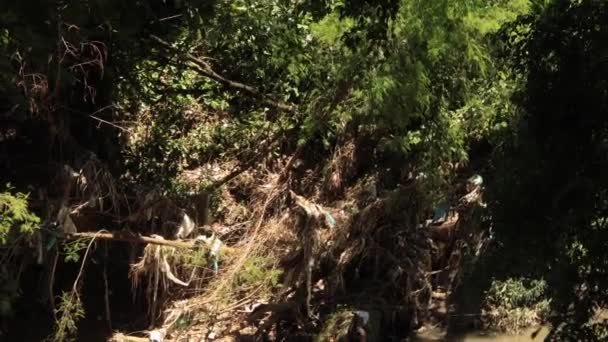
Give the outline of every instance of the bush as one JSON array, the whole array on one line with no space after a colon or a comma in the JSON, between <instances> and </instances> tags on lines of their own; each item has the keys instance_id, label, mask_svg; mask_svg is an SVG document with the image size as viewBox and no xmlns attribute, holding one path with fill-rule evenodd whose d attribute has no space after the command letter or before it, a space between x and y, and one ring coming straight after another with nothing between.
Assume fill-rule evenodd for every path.
<instances>
[{"instance_id":1,"label":"bush","mask_svg":"<svg viewBox=\"0 0 608 342\"><path fill-rule=\"evenodd\" d=\"M494 280L486 294L483 306L481 320L485 328L493 330L517 333L520 329L540 323L544 317L548 314L550 307L550 300L546 298L547 283L541 279L540 280L523 278L517 279L510 278L504 281Z\"/></svg>"}]
</instances>

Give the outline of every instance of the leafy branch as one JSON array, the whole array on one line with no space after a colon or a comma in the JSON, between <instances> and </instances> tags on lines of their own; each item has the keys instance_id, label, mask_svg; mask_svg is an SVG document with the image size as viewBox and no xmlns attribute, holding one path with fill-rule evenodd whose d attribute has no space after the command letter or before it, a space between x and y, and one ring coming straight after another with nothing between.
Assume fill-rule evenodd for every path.
<instances>
[{"instance_id":1,"label":"leafy branch","mask_svg":"<svg viewBox=\"0 0 608 342\"><path fill-rule=\"evenodd\" d=\"M20 233L25 234L31 234L37 227L40 221L40 219L34 214L29 211L28 206L28 195L23 193L17 192L16 194L12 194L12 188L9 184L8 191L0 193L0 245L7 242L11 228L19 228Z\"/></svg>"},{"instance_id":2,"label":"leafy branch","mask_svg":"<svg viewBox=\"0 0 608 342\"><path fill-rule=\"evenodd\" d=\"M201 74L209 78L233 89L241 91L255 98L261 99L263 103L281 111L292 112L296 112L296 106L291 103L287 103L274 99L267 95L262 93L255 87L231 80L228 79L214 71L211 65L202 59L195 56L189 53L182 54L186 60L193 64L189 65ZM180 52L179 50L166 41L155 35L151 35L152 40L153 40L168 50L175 52Z\"/></svg>"}]
</instances>

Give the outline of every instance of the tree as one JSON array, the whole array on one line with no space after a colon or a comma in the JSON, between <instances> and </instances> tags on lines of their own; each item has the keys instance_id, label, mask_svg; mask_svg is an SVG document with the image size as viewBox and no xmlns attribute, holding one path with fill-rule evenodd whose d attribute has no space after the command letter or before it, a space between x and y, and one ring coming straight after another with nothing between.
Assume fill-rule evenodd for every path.
<instances>
[{"instance_id":1,"label":"tree","mask_svg":"<svg viewBox=\"0 0 608 342\"><path fill-rule=\"evenodd\" d=\"M608 96L606 92L608 67L604 42L608 37L608 6L603 1L554 1L542 6L538 4L532 13L504 29L505 51L517 73L524 75L522 87L516 97L522 111L513 134L505 142L507 147L498 154L495 163L498 176L493 187L493 213L498 237L505 245L505 249L527 259L536 261L528 271L547 275L554 300L554 309L558 314L554 317L555 335L581 339L606 337L606 325L594 319L594 306L602 307L606 303L608 272L606 261L606 245L608 231L605 224L608 180L603 173L608 164L607 154Z\"/></svg>"}]
</instances>

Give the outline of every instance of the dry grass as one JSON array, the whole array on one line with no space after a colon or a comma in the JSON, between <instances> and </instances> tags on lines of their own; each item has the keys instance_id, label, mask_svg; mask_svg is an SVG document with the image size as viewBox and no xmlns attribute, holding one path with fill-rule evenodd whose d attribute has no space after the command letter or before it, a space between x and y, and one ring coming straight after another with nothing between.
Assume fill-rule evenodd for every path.
<instances>
[{"instance_id":1,"label":"dry grass","mask_svg":"<svg viewBox=\"0 0 608 342\"><path fill-rule=\"evenodd\" d=\"M72 211L72 215L85 205L90 207L97 208L102 212L109 210L118 216L121 205L121 195L117 188L115 180L105 165L96 159L90 159L82 166L77 180L78 188L78 197L87 201L82 204Z\"/></svg>"},{"instance_id":2,"label":"dry grass","mask_svg":"<svg viewBox=\"0 0 608 342\"><path fill-rule=\"evenodd\" d=\"M244 241L240 242L242 246L239 251L234 260L218 278L214 284L212 292L208 294L210 299L216 298L228 287L233 283L241 270L249 258L263 253L263 248L269 239L269 235L264 233L265 225L267 221L266 214L270 211L272 206L279 206L286 190L285 186L277 183L279 177L269 177L273 180L263 191L265 198L263 204L253 211L253 217L257 217L257 221L253 227L246 233Z\"/></svg>"},{"instance_id":3,"label":"dry grass","mask_svg":"<svg viewBox=\"0 0 608 342\"><path fill-rule=\"evenodd\" d=\"M342 144L336 147L329 162L326 174L323 183L324 193L326 198L334 199L343 194L349 180L349 179L353 177L355 169L356 148L354 139L348 139Z\"/></svg>"},{"instance_id":4,"label":"dry grass","mask_svg":"<svg viewBox=\"0 0 608 342\"><path fill-rule=\"evenodd\" d=\"M244 321L247 314L237 312L245 306L277 298L277 284L273 281L268 282L267 278L275 278L280 267L280 263L288 254L297 254L299 247L318 245L318 243L311 245L305 231L298 228L298 218L301 214L288 209L293 207L288 189L289 177L282 168L283 172L268 172L262 177L256 177L255 186L248 178L248 186L254 189L249 195L249 220L252 224L243 233L240 239L232 244L234 251L229 260L225 260L219 273L203 288L199 294L184 301L177 301L165 312L166 316L164 327L170 331L177 327L179 318L189 314L198 325L212 325L217 323L216 313L232 314L226 321ZM291 272L293 281L284 280L281 293L289 292L289 288L305 286L310 288L310 281L305 281L307 258L303 257L295 263L301 266L291 266L285 269ZM310 253L316 259L320 252L317 248L308 248ZM260 265L251 265L256 260L260 261ZM287 274L283 279L290 279Z\"/></svg>"},{"instance_id":5,"label":"dry grass","mask_svg":"<svg viewBox=\"0 0 608 342\"><path fill-rule=\"evenodd\" d=\"M132 290L134 294L141 292L145 294L149 310L148 315L154 321L161 313L161 309L168 300L175 300L187 294L200 293L214 275L213 264L213 257L209 253L210 246L202 244L193 249L183 249L166 246L148 244L144 249L143 255L137 263L131 265L130 276L132 283ZM180 288L172 297L168 296L168 290L173 287ZM217 259L224 259L228 257L226 250L222 249ZM156 236L156 238L162 239L162 237Z\"/></svg>"},{"instance_id":6,"label":"dry grass","mask_svg":"<svg viewBox=\"0 0 608 342\"><path fill-rule=\"evenodd\" d=\"M222 266L219 271L198 287L193 296L189 296L184 300L174 300L165 311L164 327L169 331L177 332L180 319L189 316L193 324L211 326L217 323L217 313L233 314L227 321L237 320L240 315L233 312L238 309L264 297L263 292L267 296L273 291L268 288L274 285L263 280L268 276L263 273L251 279L260 279L260 284L244 284L241 280L244 274L251 271L250 264L252 260L266 260L258 272L269 272L270 276L277 267L281 256L275 255L285 252L285 235L280 232L290 231L284 227L288 218L276 216L285 205L286 195L286 186L277 173L268 173L257 185L249 206L249 222L254 222L240 236L238 240L233 242L230 255L222 258ZM146 274L148 284L158 284L146 289L147 295L153 300L159 301L155 286L166 291L166 284L162 280L162 272L159 261L163 257L155 250L146 251L139 265L134 265L134 274ZM238 215L242 221L243 216Z\"/></svg>"},{"instance_id":7,"label":"dry grass","mask_svg":"<svg viewBox=\"0 0 608 342\"><path fill-rule=\"evenodd\" d=\"M168 288L169 284L163 274L163 263L165 259L161 246L147 245L139 262L131 266L130 275L132 282L133 293L136 294L141 287L145 286L146 297L148 304L148 316L154 320L157 316L159 312L159 302L162 295Z\"/></svg>"}]
</instances>

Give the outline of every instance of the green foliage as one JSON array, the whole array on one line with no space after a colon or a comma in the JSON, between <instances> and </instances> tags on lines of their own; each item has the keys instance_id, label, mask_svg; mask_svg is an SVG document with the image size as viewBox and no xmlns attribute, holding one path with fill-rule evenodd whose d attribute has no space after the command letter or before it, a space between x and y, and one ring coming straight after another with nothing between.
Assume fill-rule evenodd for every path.
<instances>
[{"instance_id":1,"label":"green foliage","mask_svg":"<svg viewBox=\"0 0 608 342\"><path fill-rule=\"evenodd\" d=\"M488 141L494 144L499 144L506 134L512 130L516 120L519 109L516 104L510 100L517 88L517 82L509 79L509 74L500 71L491 85L479 86L475 95L465 105L454 113L458 117L467 140L474 142Z\"/></svg>"},{"instance_id":2,"label":"green foliage","mask_svg":"<svg viewBox=\"0 0 608 342\"><path fill-rule=\"evenodd\" d=\"M72 262L77 263L80 258L80 252L86 249L88 242L86 239L79 239L70 241L63 244L63 251L65 256L64 258L65 262Z\"/></svg>"},{"instance_id":3,"label":"green foliage","mask_svg":"<svg viewBox=\"0 0 608 342\"><path fill-rule=\"evenodd\" d=\"M207 252L200 248L196 249L188 255L188 259L187 263L190 265L194 267L199 266L197 267L204 266L209 266L208 253L205 253Z\"/></svg>"},{"instance_id":4,"label":"green foliage","mask_svg":"<svg viewBox=\"0 0 608 342\"><path fill-rule=\"evenodd\" d=\"M608 202L608 182L602 171L608 166L606 149L608 138L606 79L605 42L608 37L608 3L601 1L535 1L531 13L502 28L499 35L505 64L511 68L521 83L512 96L522 113L515 116L497 150L493 161L494 180L489 188L489 204L496 230L496 236L506 249L520 255L540 273L545 273L551 293L553 309L560 314L551 317L553 325L561 327L553 332L556 338L577 336L576 340L595 340L602 339L587 327L593 314L591 303L605 303L608 297L608 268L605 263L608 232L604 220Z\"/></svg>"},{"instance_id":5,"label":"green foliage","mask_svg":"<svg viewBox=\"0 0 608 342\"><path fill-rule=\"evenodd\" d=\"M189 268L202 267L210 267L210 258L209 251L206 247L200 246L201 247L190 250L183 249L185 250L166 248L167 254L172 256L172 264L176 264L183 265Z\"/></svg>"},{"instance_id":6,"label":"green foliage","mask_svg":"<svg viewBox=\"0 0 608 342\"><path fill-rule=\"evenodd\" d=\"M352 310L346 308L342 308L330 314L324 321L324 324L321 330L317 336L315 336L315 342L319 342L340 341L347 338L349 330L352 324L354 315Z\"/></svg>"},{"instance_id":7,"label":"green foliage","mask_svg":"<svg viewBox=\"0 0 608 342\"><path fill-rule=\"evenodd\" d=\"M248 259L236 279L236 286L250 288L261 287L267 291L280 286L279 279L282 274L282 270L277 268L272 265L272 260L262 257L253 257Z\"/></svg>"},{"instance_id":8,"label":"green foliage","mask_svg":"<svg viewBox=\"0 0 608 342\"><path fill-rule=\"evenodd\" d=\"M486 295L482 312L482 321L488 329L515 333L524 328L538 324L546 318L550 311L550 301L547 297L547 284L545 280L529 279L518 279L510 278L504 281L493 281Z\"/></svg>"},{"instance_id":9,"label":"green foliage","mask_svg":"<svg viewBox=\"0 0 608 342\"><path fill-rule=\"evenodd\" d=\"M388 7L378 12L372 2L360 7L355 3L336 1L296 8L279 1L243 1L229 3L217 2L205 16L194 11L190 18L200 16L197 24L179 20L171 23L172 33L169 37L180 48L197 55L202 51L212 67L228 78L256 86L263 92L300 105L297 116L279 116L271 110L200 75L177 58L152 55L137 61L118 85L115 95L125 112L120 119L133 122L123 148L131 182L152 184L170 192L177 187L175 179L183 170L199 167L202 161L256 154L260 137L287 132L301 144L319 145L322 151L329 151L339 135L350 125L373 137L379 150L416 159L429 174L434 175L443 163L468 160L468 143L490 136L494 127L505 123L494 118L507 113L499 108L504 105L510 84L504 77L497 87L494 81L499 77L492 66L486 35L528 9L525 1L501 1L483 4L446 0L430 2L408 1L390 1ZM184 7L196 9L197 4L186 2ZM377 37L372 42L361 38L370 35ZM500 102L495 99L496 92L502 96Z\"/></svg>"},{"instance_id":10,"label":"green foliage","mask_svg":"<svg viewBox=\"0 0 608 342\"><path fill-rule=\"evenodd\" d=\"M203 166L276 159L292 153L297 144L306 146L304 159L323 160L346 135L364 141L371 157L356 176L381 169L393 159L400 168L425 173L425 195L439 199L454 175L449 165L471 162L470 168L488 173L488 210L498 243L513 254L522 254L537 273L547 272L546 283L514 279L494 283L488 293L488 307L503 328L517 327L546 313L549 294L557 313L575 306L563 335L588 323L591 303L607 303L608 269L606 261L608 182L603 173L608 166L608 138L606 66L608 7L603 1L451 0L343 0L294 3L276 0L198 1L122 1L86 2L72 0L59 2L39 2L36 12L20 1L3 1L0 6L0 105L11 121L31 120L50 128L58 122L73 130L114 121L112 141L119 141L121 158L112 161L127 192L134 187L156 188L164 195L183 197L209 185L216 177ZM13 236L33 233L40 220L27 209L27 195L9 190L0 194L0 244L11 243ZM298 110L284 114L229 84L214 81L183 57L183 52L198 56L223 78L251 86L272 98L293 103ZM237 279L237 287L277 287L280 273L268 259L250 259ZM89 59L80 52L69 55L59 42L80 47L94 41L101 42L109 55L100 68L77 68ZM15 293L13 279L0 271L0 313L9 312ZM190 266L209 265L205 250L180 257ZM66 297L62 316L80 318L79 301ZM66 261L78 261L83 242L65 244ZM151 33L162 38L178 51L168 51L148 38ZM262 157L262 140L278 137L275 147ZM195 181L183 179L184 172L199 168L205 171ZM94 113L106 120L93 123L72 113ZM61 326L62 335L73 333L74 322ZM113 103L113 111L95 112ZM64 158L68 154L57 148L53 151ZM100 94L97 104L92 101L92 93ZM489 166L483 158L493 155ZM59 132L63 138L75 132ZM5 111L17 105L18 111Z\"/></svg>"},{"instance_id":11,"label":"green foliage","mask_svg":"<svg viewBox=\"0 0 608 342\"><path fill-rule=\"evenodd\" d=\"M11 232L15 229L20 234L28 235L33 233L38 227L40 220L35 214L29 211L28 206L28 195L20 192L14 192L12 187L8 184L7 191L0 193L0 245L6 244L9 240Z\"/></svg>"},{"instance_id":12,"label":"green foliage","mask_svg":"<svg viewBox=\"0 0 608 342\"><path fill-rule=\"evenodd\" d=\"M475 17L489 25L501 25L497 18L479 16L488 6L469 6L458 1L436 1L430 2L402 1L388 27L389 35L385 43L369 63L362 88L370 90L363 95L364 107L355 110L371 128L381 136L379 148L410 156L415 156L430 175L435 175L443 163L468 160L469 142L488 136L490 126L494 125L498 114L507 115L511 113L495 110L508 101L503 95L501 102L493 96L498 91L502 92L510 86L503 76L500 86L493 85L499 76L491 61L490 47L481 31L462 18ZM493 5L497 12L504 10L502 6L510 6L510 3Z\"/></svg>"},{"instance_id":13,"label":"green foliage","mask_svg":"<svg viewBox=\"0 0 608 342\"><path fill-rule=\"evenodd\" d=\"M483 34L493 33L499 30L506 23L513 22L517 17L529 13L531 6L530 0L500 0L496 1L483 1L480 8L476 11L465 16L464 19L467 25Z\"/></svg>"},{"instance_id":14,"label":"green foliage","mask_svg":"<svg viewBox=\"0 0 608 342\"><path fill-rule=\"evenodd\" d=\"M75 338L77 330L77 322L81 319L85 317L85 311L78 295L73 292L64 292L59 299L61 299L55 311L56 318L55 329L53 336L49 338L49 341L54 342L75 341Z\"/></svg>"},{"instance_id":15,"label":"green foliage","mask_svg":"<svg viewBox=\"0 0 608 342\"><path fill-rule=\"evenodd\" d=\"M322 43L325 44L330 48L340 44L340 40L354 25L354 20L348 17L340 18L338 13L334 12L331 12L317 22L313 22L310 26L312 35Z\"/></svg>"},{"instance_id":16,"label":"green foliage","mask_svg":"<svg viewBox=\"0 0 608 342\"><path fill-rule=\"evenodd\" d=\"M547 290L547 282L541 279L511 279L511 278L504 281L494 281L490 289L487 294L488 300L508 307L529 306L541 301Z\"/></svg>"},{"instance_id":17,"label":"green foliage","mask_svg":"<svg viewBox=\"0 0 608 342\"><path fill-rule=\"evenodd\" d=\"M6 191L0 193L0 246L6 245L23 237L27 237L34 233L39 227L40 219L28 209L28 195L20 192L16 192L9 184ZM14 303L20 297L19 281L15 266L4 259L0 265L0 317L8 317L13 315L14 311Z\"/></svg>"}]
</instances>

